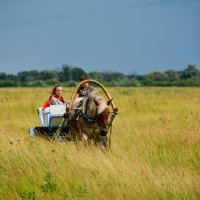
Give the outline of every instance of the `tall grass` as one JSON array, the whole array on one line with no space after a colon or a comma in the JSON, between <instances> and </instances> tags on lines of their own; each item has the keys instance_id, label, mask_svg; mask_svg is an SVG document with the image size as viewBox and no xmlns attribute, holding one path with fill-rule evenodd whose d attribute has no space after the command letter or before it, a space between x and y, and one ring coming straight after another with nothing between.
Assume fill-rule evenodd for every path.
<instances>
[{"instance_id":1,"label":"tall grass","mask_svg":"<svg viewBox=\"0 0 200 200\"><path fill-rule=\"evenodd\" d=\"M82 146L78 148L72 143L57 143L51 142L41 137L29 138L28 129L39 124L36 108L42 105L49 95L50 88L19 88L15 89L0 89L0 96L0 200L19 199L123 199L200 199L200 88L108 88L119 108L119 113L114 122L111 151L106 152L94 146ZM72 89L65 89L64 96L69 99Z\"/></svg>"}]
</instances>

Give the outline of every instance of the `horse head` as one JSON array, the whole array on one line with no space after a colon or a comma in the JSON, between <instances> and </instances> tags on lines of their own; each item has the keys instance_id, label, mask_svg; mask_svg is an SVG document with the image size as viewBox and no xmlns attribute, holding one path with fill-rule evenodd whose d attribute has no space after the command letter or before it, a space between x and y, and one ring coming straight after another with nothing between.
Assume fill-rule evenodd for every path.
<instances>
[{"instance_id":1,"label":"horse head","mask_svg":"<svg viewBox=\"0 0 200 200\"><path fill-rule=\"evenodd\" d=\"M96 99L94 99L94 102L97 108L97 113L96 120L97 118L97 123L100 129L101 136L106 136L108 131L108 126L109 112L110 114L109 107L110 103L111 105L112 100L113 99L111 99L107 101L103 100L99 101Z\"/></svg>"}]
</instances>

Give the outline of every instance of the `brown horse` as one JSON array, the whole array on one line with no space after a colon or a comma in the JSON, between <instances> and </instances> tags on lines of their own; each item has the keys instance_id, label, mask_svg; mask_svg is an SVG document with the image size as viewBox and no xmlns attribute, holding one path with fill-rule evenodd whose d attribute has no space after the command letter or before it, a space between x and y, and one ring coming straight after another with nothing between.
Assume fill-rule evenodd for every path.
<instances>
[{"instance_id":1,"label":"brown horse","mask_svg":"<svg viewBox=\"0 0 200 200\"><path fill-rule=\"evenodd\" d=\"M79 99L76 101L79 101L78 106L77 106L75 102L73 108L78 110L76 112L72 112L68 124L70 128L71 132L71 134L75 135L76 139L87 141L89 142L89 143L93 141L96 144L102 144L107 147L107 140L108 124L110 110L109 112L109 106L112 100L107 101L95 91L89 94L88 97Z\"/></svg>"}]
</instances>

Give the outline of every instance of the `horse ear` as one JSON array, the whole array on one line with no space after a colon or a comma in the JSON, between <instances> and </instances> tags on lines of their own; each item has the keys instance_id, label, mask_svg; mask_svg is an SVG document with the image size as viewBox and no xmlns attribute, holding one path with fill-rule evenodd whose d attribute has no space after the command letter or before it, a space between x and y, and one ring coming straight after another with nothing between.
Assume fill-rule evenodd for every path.
<instances>
[{"instance_id":1,"label":"horse ear","mask_svg":"<svg viewBox=\"0 0 200 200\"><path fill-rule=\"evenodd\" d=\"M99 102L95 99L94 98L94 102L97 107L99 104Z\"/></svg>"},{"instance_id":2,"label":"horse ear","mask_svg":"<svg viewBox=\"0 0 200 200\"><path fill-rule=\"evenodd\" d=\"M113 98L107 101L107 105L110 105L111 101L112 103Z\"/></svg>"}]
</instances>

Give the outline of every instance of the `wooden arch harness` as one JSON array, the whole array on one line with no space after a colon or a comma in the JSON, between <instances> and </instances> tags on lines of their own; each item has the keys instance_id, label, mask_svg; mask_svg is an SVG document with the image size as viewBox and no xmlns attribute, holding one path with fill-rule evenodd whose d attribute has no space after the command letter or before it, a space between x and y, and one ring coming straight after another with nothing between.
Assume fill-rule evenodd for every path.
<instances>
[{"instance_id":1,"label":"wooden arch harness","mask_svg":"<svg viewBox=\"0 0 200 200\"><path fill-rule=\"evenodd\" d=\"M62 122L57 131L55 135L55 139L58 138L58 137L60 134L64 125L68 120L70 112L73 110L73 104L75 97L76 94L81 85L85 83L93 83L97 85L102 89L106 96L107 96L108 100L112 100L111 96L110 95L104 86L99 82L95 80L89 79L87 80L81 81L75 88L70 100L70 104L69 107L67 107L65 114L64 114ZM118 108L115 106L114 101L111 101L112 112L110 112L111 114L110 119L108 125L108 130L110 131L109 140L109 147L111 143L112 125L113 121L115 117L118 113Z\"/></svg>"}]
</instances>

